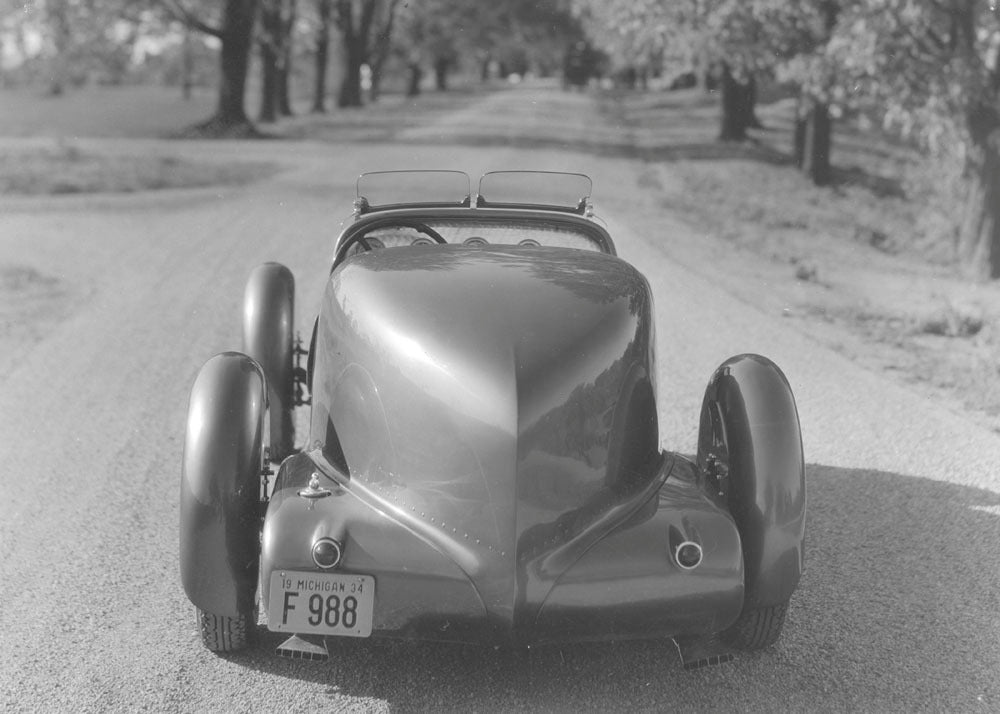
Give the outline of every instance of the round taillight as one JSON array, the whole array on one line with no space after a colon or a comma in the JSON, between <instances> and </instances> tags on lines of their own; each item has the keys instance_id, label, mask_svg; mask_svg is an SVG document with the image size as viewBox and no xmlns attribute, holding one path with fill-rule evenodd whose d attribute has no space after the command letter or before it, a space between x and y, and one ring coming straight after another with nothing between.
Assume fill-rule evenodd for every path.
<instances>
[{"instance_id":1,"label":"round taillight","mask_svg":"<svg viewBox=\"0 0 1000 714\"><path fill-rule=\"evenodd\" d=\"M340 563L342 556L342 547L339 542L331 538L320 538L312 545L312 559L317 566L324 569L331 569L336 567Z\"/></svg>"},{"instance_id":2,"label":"round taillight","mask_svg":"<svg viewBox=\"0 0 1000 714\"><path fill-rule=\"evenodd\" d=\"M676 547L674 554L675 561L679 567L686 570L690 570L698 566L702 562L703 552L701 546L696 543L689 541L685 541Z\"/></svg>"}]
</instances>

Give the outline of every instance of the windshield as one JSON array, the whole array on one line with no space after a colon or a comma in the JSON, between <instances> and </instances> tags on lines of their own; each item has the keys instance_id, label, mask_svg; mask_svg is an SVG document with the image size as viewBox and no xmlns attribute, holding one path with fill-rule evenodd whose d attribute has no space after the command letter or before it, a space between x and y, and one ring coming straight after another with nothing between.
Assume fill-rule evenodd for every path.
<instances>
[{"instance_id":1,"label":"windshield","mask_svg":"<svg viewBox=\"0 0 1000 714\"><path fill-rule=\"evenodd\" d=\"M427 204L445 206L450 205L459 206L468 201L471 191L471 178L465 173L460 171L440 170L408 170L406 171L382 171L362 174L357 181L357 198L365 202L367 208L373 208L404 204Z\"/></svg>"},{"instance_id":2,"label":"windshield","mask_svg":"<svg viewBox=\"0 0 1000 714\"><path fill-rule=\"evenodd\" d=\"M561 207L578 211L590 197L592 189L592 180L585 174L541 171L499 171L485 174L480 180L479 189L480 205L528 205Z\"/></svg>"}]
</instances>

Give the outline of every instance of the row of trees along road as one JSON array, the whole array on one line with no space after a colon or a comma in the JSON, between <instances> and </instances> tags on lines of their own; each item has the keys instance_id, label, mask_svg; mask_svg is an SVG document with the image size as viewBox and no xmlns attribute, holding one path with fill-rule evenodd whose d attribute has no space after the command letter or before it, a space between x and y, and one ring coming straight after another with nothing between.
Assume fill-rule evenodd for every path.
<instances>
[{"instance_id":1,"label":"row of trees along road","mask_svg":"<svg viewBox=\"0 0 1000 714\"><path fill-rule=\"evenodd\" d=\"M959 253L968 274L977 279L1000 277L1000 2L994 0L798 0L572 0L593 42L623 65L721 67L722 138L740 140L754 121L755 77L765 75L796 86L799 99L794 141L798 165L817 184L829 182L832 117L858 112L880 119L885 128L916 142L936 158L942 171L964 184L965 205L955 206Z\"/></svg>"},{"instance_id":2,"label":"row of trees along road","mask_svg":"<svg viewBox=\"0 0 1000 714\"><path fill-rule=\"evenodd\" d=\"M544 67L557 67L563 48L582 33L564 0L495 0L482 4L458 0L217 0L203 4L190 0L144 0L191 29L216 37L220 44L219 101L215 115L199 128L205 133L238 134L253 131L243 104L249 61L255 36L259 44L262 73L262 104L258 119L266 122L291 112L288 87L294 43L309 42L315 59L313 111L325 112L327 65L334 33L338 34L343 72L336 103L341 107L359 106L363 103L362 72L366 65L371 72L369 97L377 97L387 61L393 54L404 58L410 72L410 91L417 92L424 63L432 64L438 89L446 89L448 73L457 66L460 58L473 58L485 67L491 60L508 58Z\"/></svg>"},{"instance_id":3,"label":"row of trees along road","mask_svg":"<svg viewBox=\"0 0 1000 714\"><path fill-rule=\"evenodd\" d=\"M447 89L449 74L458 67L484 72L494 62L522 71L529 66L549 72L559 67L564 48L584 35L569 9L569 0L491 0L483 3L455 0L40 0L34 3L0 0L0 44L25 60L19 71L20 80L45 80L54 95L92 76L103 82L118 83L140 75L135 66L135 53L144 43L176 48L178 37L183 36L181 69L184 86L190 86L195 56L203 60L208 44L218 47L218 101L214 115L195 129L203 135L252 135L255 131L244 104L251 57L256 50L261 70L261 104L256 119L267 123L292 112L289 83L295 76L291 63L307 58L316 64L312 69L313 112L327 111L327 68L334 56L340 58L341 82L335 98L339 107L359 106L366 98L377 98L388 64L405 67L411 91L418 92L424 67L432 68L438 89ZM368 93L363 91L362 70L370 69ZM11 79L9 70L0 77L5 82Z\"/></svg>"},{"instance_id":4,"label":"row of trees along road","mask_svg":"<svg viewBox=\"0 0 1000 714\"><path fill-rule=\"evenodd\" d=\"M34 3L0 0L0 41L22 42L33 34L44 36L50 60L43 73L57 93L75 69L99 64L107 77L128 72L133 44L142 36L175 34L178 21L191 33L212 36L219 44L218 104L214 115L198 129L205 134L252 134L254 129L244 107L250 54L258 48L262 73L259 120L267 122L290 112L289 77L295 47L306 46L315 62L313 111L326 110L326 71L331 45L340 53L343 72L336 103L345 108L362 103L362 66L371 68L371 97L376 97L390 57L408 67L410 90L417 91L423 66L431 66L440 89L458 63L478 62L484 70L496 59L543 71L559 68L564 50L585 31L591 44L621 66L716 68L722 102L721 139L742 140L755 121L756 77L768 77L797 88L796 159L806 175L820 185L829 181L833 118L859 112L880 120L887 129L918 143L937 158L944 182L964 186L963 200L955 208L959 253L971 277L1000 279L1000 0L553 0L312 0L40 0Z\"/></svg>"}]
</instances>

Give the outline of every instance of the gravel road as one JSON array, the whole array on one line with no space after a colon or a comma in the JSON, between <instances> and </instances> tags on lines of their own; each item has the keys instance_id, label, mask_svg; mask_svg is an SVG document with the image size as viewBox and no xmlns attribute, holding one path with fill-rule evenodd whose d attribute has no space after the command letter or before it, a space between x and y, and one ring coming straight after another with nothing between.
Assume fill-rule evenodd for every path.
<instances>
[{"instance_id":1,"label":"gravel road","mask_svg":"<svg viewBox=\"0 0 1000 714\"><path fill-rule=\"evenodd\" d=\"M131 711L646 710L999 710L1000 688L1000 437L811 341L778 315L765 314L734 297L726 280L675 237L705 238L662 211L640 182L643 163L622 150L616 128L603 126L587 96L528 88L491 95L429 126L404 131L391 143L352 144L93 142L100 149L278 160L288 169L254 186L119 197L0 198L0 299L0 461L5 464L0 509L0 708L13 711ZM272 640L247 654L223 659L203 650L177 574L177 537L180 454L188 391L198 367L215 352L239 346L241 290L250 268L266 259L285 262L298 277L297 321L304 328L313 318L338 224L349 213L354 177L363 170L416 167L579 170L595 177L595 202L625 256L649 277L656 297L661 436L665 448L693 451L702 389L714 366L733 353L758 350L782 364L796 392L803 426L809 495L807 570L778 647L719 667L686 674L669 642L631 642L512 651L376 641L337 643L327 663L290 662L271 655Z\"/></svg>"}]
</instances>

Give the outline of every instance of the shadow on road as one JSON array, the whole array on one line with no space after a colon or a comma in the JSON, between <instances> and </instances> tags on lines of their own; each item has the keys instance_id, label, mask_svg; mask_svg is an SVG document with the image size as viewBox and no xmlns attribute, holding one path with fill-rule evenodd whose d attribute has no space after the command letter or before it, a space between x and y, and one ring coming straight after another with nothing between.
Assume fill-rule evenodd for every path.
<instances>
[{"instance_id":1,"label":"shadow on road","mask_svg":"<svg viewBox=\"0 0 1000 714\"><path fill-rule=\"evenodd\" d=\"M808 469L809 506L807 572L793 601L782 641L771 651L739 656L733 664L692 673L683 672L673 646L664 640L546 647L513 651L464 646L373 640L332 642L330 662L316 664L286 661L270 654L278 636L267 635L257 650L235 660L250 668L323 686L328 694L379 698L400 709L502 709L619 710L632 707L655 708L669 704L727 709L812 709L819 706L837 709L949 709L1000 704L998 597L1000 587L1000 495L988 491L888 473L810 465Z\"/></svg>"}]
</instances>

